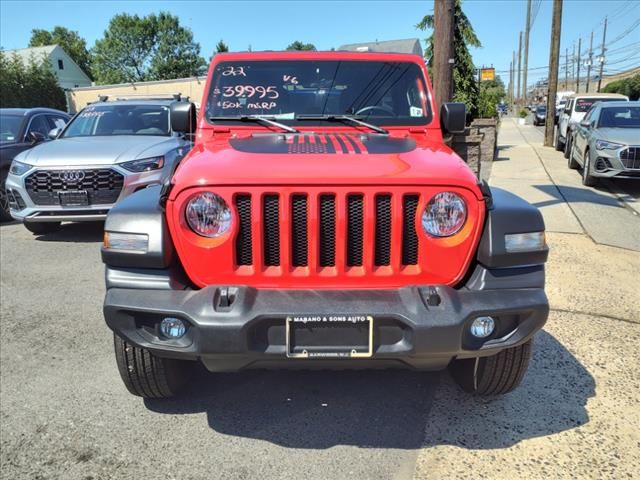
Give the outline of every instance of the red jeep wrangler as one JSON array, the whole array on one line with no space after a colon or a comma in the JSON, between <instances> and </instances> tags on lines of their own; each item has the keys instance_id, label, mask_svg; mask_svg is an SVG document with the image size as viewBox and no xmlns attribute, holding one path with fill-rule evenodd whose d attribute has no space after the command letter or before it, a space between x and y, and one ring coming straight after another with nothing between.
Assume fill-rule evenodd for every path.
<instances>
[{"instance_id":1,"label":"red jeep wrangler","mask_svg":"<svg viewBox=\"0 0 640 480\"><path fill-rule=\"evenodd\" d=\"M106 265L105 320L114 333L116 359L122 379L131 393L145 397L169 397L186 384L189 361L201 361L209 371L234 371L247 368L356 368L407 367L423 370L451 368L454 377L466 391L489 395L505 393L517 386L526 370L533 336L547 320L548 302L544 292L544 264L548 256L542 217L536 208L508 192L479 183L469 168L443 141L443 133L463 130L466 115L462 104L445 104L438 115L423 58L414 55L349 52L269 52L217 54L212 61L199 119L192 104L175 104L171 116L172 130L196 135L196 144L164 185L141 190L116 205L107 216L102 257Z\"/></svg>"}]
</instances>

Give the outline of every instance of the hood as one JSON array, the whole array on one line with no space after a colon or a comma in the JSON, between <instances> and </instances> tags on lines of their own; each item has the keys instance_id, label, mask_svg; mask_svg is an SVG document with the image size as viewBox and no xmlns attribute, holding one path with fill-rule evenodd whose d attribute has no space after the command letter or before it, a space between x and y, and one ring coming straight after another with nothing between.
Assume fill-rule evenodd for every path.
<instances>
[{"instance_id":1,"label":"hood","mask_svg":"<svg viewBox=\"0 0 640 480\"><path fill-rule=\"evenodd\" d=\"M122 135L124 136L82 137L63 138L40 144L24 153L20 160L39 166L51 166L100 165L112 164L159 154L155 151L149 151L160 145L166 144L166 151L176 141L174 137L156 136L138 136Z\"/></svg>"},{"instance_id":2,"label":"hood","mask_svg":"<svg viewBox=\"0 0 640 480\"><path fill-rule=\"evenodd\" d=\"M599 128L597 131L597 138L625 145L640 145L640 128Z\"/></svg>"},{"instance_id":3,"label":"hood","mask_svg":"<svg viewBox=\"0 0 640 480\"><path fill-rule=\"evenodd\" d=\"M439 140L429 140L426 135L412 136L337 133L327 134L255 134L242 137L212 140L198 143L181 163L173 179L172 198L185 188L202 185L443 185L466 187L477 192L475 176L464 162L449 148Z\"/></svg>"}]
</instances>

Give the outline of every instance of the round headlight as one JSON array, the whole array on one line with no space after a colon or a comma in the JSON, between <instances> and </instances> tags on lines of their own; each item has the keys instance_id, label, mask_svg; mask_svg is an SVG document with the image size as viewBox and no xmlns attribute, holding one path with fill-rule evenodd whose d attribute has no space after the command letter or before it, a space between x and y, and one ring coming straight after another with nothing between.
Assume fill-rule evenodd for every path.
<instances>
[{"instance_id":1,"label":"round headlight","mask_svg":"<svg viewBox=\"0 0 640 480\"><path fill-rule=\"evenodd\" d=\"M196 194L187 204L185 214L187 222L191 229L199 235L211 238L219 237L228 231L231 225L232 217L231 211L224 199L215 193L207 192Z\"/></svg>"},{"instance_id":2,"label":"round headlight","mask_svg":"<svg viewBox=\"0 0 640 480\"><path fill-rule=\"evenodd\" d=\"M435 195L428 203L422 215L422 227L427 234L438 237L447 237L456 234L464 225L466 218L466 205L462 197L455 193L451 192L442 192Z\"/></svg>"}]
</instances>

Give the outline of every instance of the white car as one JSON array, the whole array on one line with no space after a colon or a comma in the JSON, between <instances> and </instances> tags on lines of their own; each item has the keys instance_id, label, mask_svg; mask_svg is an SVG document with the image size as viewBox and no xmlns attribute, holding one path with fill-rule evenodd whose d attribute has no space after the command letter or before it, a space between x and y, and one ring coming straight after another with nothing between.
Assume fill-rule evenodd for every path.
<instances>
[{"instance_id":1,"label":"white car","mask_svg":"<svg viewBox=\"0 0 640 480\"><path fill-rule=\"evenodd\" d=\"M555 149L565 153L565 158L568 158L571 147L570 143L575 127L584 117L586 113L595 102L629 100L628 96L612 93L586 93L567 96L567 102L564 109L559 117L555 140Z\"/></svg>"},{"instance_id":2,"label":"white car","mask_svg":"<svg viewBox=\"0 0 640 480\"><path fill-rule=\"evenodd\" d=\"M171 99L148 99L101 101L91 104L78 113L61 131L55 129L50 132L55 141L42 143L16 156L12 162L6 182L10 213L15 220L22 221L27 229L37 235L55 231L63 221L103 221L111 206L129 194L148 186L161 184L171 173L175 163L180 161L192 147L192 141L188 136L173 131L170 125L174 106L194 107L194 105L177 96Z\"/></svg>"}]
</instances>

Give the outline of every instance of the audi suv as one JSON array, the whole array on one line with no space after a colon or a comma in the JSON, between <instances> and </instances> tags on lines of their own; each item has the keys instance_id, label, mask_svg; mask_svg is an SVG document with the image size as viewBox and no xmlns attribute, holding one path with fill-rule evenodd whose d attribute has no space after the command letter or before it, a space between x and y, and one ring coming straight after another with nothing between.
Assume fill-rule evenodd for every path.
<instances>
[{"instance_id":1,"label":"audi suv","mask_svg":"<svg viewBox=\"0 0 640 480\"><path fill-rule=\"evenodd\" d=\"M173 167L192 147L190 136L174 132L171 127L170 106L178 101L189 106L188 101L178 95L173 96L120 99L111 102L107 96L81 110L64 128L55 128L48 133L55 141L43 143L16 156L12 163L5 183L11 216L15 219L23 222L26 228L35 234L44 234L57 230L64 221L102 221L115 202L134 192L149 186L161 184L169 175Z\"/></svg>"}]
</instances>

